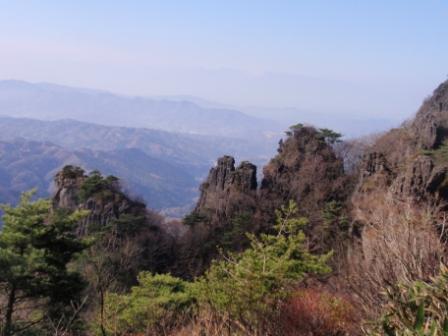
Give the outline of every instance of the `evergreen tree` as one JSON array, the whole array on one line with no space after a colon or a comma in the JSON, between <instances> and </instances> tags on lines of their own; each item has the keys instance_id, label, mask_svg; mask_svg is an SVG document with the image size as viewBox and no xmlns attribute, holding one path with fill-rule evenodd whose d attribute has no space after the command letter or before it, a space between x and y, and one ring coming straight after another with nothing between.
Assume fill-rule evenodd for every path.
<instances>
[{"instance_id":1,"label":"evergreen tree","mask_svg":"<svg viewBox=\"0 0 448 336\"><path fill-rule=\"evenodd\" d=\"M247 234L249 247L242 252L223 254L221 260L213 262L211 268L201 277L189 282L168 275L156 275L145 272L140 274L138 286L133 287L129 294L118 294L110 293L106 295L104 313L100 312L97 325L99 334L104 336L106 330L113 335L146 334L162 334L171 328L182 324L200 312L212 312L217 319L224 320L228 326L229 334L254 334L263 329L263 323L278 312L277 308L281 300L286 298L291 293L291 289L308 275L324 274L330 271L327 262L332 254L314 255L309 252L306 245L306 238L302 230L307 223L306 219L298 217L298 209L294 201L277 211L276 234Z\"/></svg>"},{"instance_id":2,"label":"evergreen tree","mask_svg":"<svg viewBox=\"0 0 448 336\"><path fill-rule=\"evenodd\" d=\"M34 326L56 319L61 320L70 315L69 308L78 299L83 288L83 283L79 274L69 271L67 266L73 259L76 253L80 252L86 246L73 233L74 226L79 220L83 214L79 213L68 214L57 211L50 211L50 202L46 200L31 201L33 192L27 192L22 195L20 202L16 207L2 206L4 227L0 233L0 292L4 297L6 306L0 310L2 316L1 335L6 336L14 335Z\"/></svg>"}]
</instances>

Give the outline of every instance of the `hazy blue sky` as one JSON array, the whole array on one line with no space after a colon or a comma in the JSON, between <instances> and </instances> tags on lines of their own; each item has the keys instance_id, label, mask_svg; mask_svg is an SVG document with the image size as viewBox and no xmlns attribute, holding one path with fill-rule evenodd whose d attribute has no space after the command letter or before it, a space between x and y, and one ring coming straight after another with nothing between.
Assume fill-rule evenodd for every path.
<instances>
[{"instance_id":1,"label":"hazy blue sky","mask_svg":"<svg viewBox=\"0 0 448 336\"><path fill-rule=\"evenodd\" d=\"M448 73L448 0L360 0L354 1L292 0L252 1L248 0L190 1L93 1L0 0L0 79L21 79L106 89L121 93L145 95L193 95L234 105L291 106L311 111L382 117L393 119L403 118L415 111L421 101Z\"/></svg>"}]
</instances>

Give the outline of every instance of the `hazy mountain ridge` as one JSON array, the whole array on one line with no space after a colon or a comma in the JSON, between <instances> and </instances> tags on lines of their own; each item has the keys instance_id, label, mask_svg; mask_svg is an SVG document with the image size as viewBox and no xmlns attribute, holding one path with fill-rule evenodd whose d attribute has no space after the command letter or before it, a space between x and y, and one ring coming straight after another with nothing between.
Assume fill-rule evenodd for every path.
<instances>
[{"instance_id":1,"label":"hazy mountain ridge","mask_svg":"<svg viewBox=\"0 0 448 336\"><path fill-rule=\"evenodd\" d=\"M283 128L275 122L247 115L236 110L224 108L207 108L185 100L156 99L141 97L130 97L97 90L73 88L51 84L43 83L34 84L22 81L0 81L0 109L3 115L49 120L66 119L73 119L110 126L143 127L161 129L171 131L198 134L221 135L229 137L247 137L256 135L262 137L265 132L279 131Z\"/></svg>"},{"instance_id":2,"label":"hazy mountain ridge","mask_svg":"<svg viewBox=\"0 0 448 336\"><path fill-rule=\"evenodd\" d=\"M199 181L206 175L210 166L219 155L230 154L240 158L248 158L260 163L264 162L273 148L268 142L251 141L234 138L174 133L159 130L104 126L71 120L46 121L23 118L0 117L0 139L3 149L0 155L0 177L1 181L0 202L15 202L21 191L36 187L39 191L39 196L48 196L53 174L64 165L73 164L81 166L88 171L98 169L105 173L120 176L125 187L132 195L142 197L151 207L175 216L180 216L191 208L198 194ZM247 145L241 146L242 141Z\"/></svg>"},{"instance_id":3,"label":"hazy mountain ridge","mask_svg":"<svg viewBox=\"0 0 448 336\"><path fill-rule=\"evenodd\" d=\"M152 157L138 149L120 149L113 151L69 150L48 142L38 142L20 139L10 142L0 141L0 203L16 201L20 193L31 188L38 188L38 196L48 196L52 189L52 182L54 174L62 167L69 164L82 166L87 170L99 169L106 174L121 176L123 185L132 195L141 197L155 209L180 208L187 208L194 200L197 194L195 176L198 172L197 168L187 165L172 163Z\"/></svg>"},{"instance_id":4,"label":"hazy mountain ridge","mask_svg":"<svg viewBox=\"0 0 448 336\"><path fill-rule=\"evenodd\" d=\"M152 156L176 161L208 165L213 162L216 156L230 151L237 156L247 156L256 160L265 157L267 158L275 146L268 142L262 143L256 141L246 142L247 146L240 146L242 140L234 138L176 133L150 129L106 126L72 120L45 121L25 118L0 117L0 139L6 141L23 138L35 141L48 141L70 149L88 149L104 151L129 148L138 148Z\"/></svg>"}]
</instances>

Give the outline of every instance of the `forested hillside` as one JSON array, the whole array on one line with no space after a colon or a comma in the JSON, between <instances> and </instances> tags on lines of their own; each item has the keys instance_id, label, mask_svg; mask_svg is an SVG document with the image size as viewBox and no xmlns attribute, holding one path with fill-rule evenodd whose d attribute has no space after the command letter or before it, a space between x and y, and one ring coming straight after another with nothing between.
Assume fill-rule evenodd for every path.
<instances>
[{"instance_id":1,"label":"forested hillside","mask_svg":"<svg viewBox=\"0 0 448 336\"><path fill-rule=\"evenodd\" d=\"M21 335L23 330L32 335L60 334L73 335L323 335L444 335L448 330L446 306L446 244L445 213L447 205L446 178L448 163L445 153L448 117L448 83L443 83L424 103L414 119L364 144L343 143L338 132L298 124L291 126L278 148L278 152L263 169L263 177L258 184L256 166L245 160L236 166L234 158L226 156L220 158L200 188L200 196L195 208L181 221L167 220L124 192L119 178L96 171L89 173L76 166L66 166L54 176L55 192L51 200L31 201L31 194L24 194L18 207L4 207L4 227L0 235L1 289L7 304L1 312L3 335Z\"/></svg>"},{"instance_id":2,"label":"forested hillside","mask_svg":"<svg viewBox=\"0 0 448 336\"><path fill-rule=\"evenodd\" d=\"M180 217L192 207L198 194L198 186L216 157L225 153L232 153L238 157L249 157L260 163L264 162L272 149L274 141L246 141L246 146L241 146L241 139L183 134L138 128L110 127L68 120L54 122L6 117L0 117L0 134L1 148L0 165L1 177L0 202L16 202L21 191L37 187L39 196L49 196L53 188L51 182L54 174L65 165L72 164L83 166L87 170L100 170L108 174L113 174L121 177L125 188L134 195L142 198L153 208L175 217Z\"/></svg>"}]
</instances>

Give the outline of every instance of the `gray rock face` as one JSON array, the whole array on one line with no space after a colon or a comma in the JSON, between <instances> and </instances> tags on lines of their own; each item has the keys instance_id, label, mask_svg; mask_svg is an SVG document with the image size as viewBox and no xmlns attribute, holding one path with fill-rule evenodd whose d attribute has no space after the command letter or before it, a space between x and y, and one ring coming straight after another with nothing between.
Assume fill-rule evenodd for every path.
<instances>
[{"instance_id":1,"label":"gray rock face","mask_svg":"<svg viewBox=\"0 0 448 336\"><path fill-rule=\"evenodd\" d=\"M55 177L54 180L56 188L56 192L53 198L53 205L57 208L63 208L71 210L77 209L79 204L79 192L80 188L86 177L83 170L72 167L68 169L58 172Z\"/></svg>"},{"instance_id":2,"label":"gray rock face","mask_svg":"<svg viewBox=\"0 0 448 336\"><path fill-rule=\"evenodd\" d=\"M418 140L420 146L425 149L432 149L442 144L448 136L448 81L441 84L434 92L432 96L423 103L410 127Z\"/></svg>"},{"instance_id":3,"label":"gray rock face","mask_svg":"<svg viewBox=\"0 0 448 336\"><path fill-rule=\"evenodd\" d=\"M211 217L230 217L240 209L255 207L255 202L257 186L256 172L257 172L256 166L248 162L242 162L236 169L234 157L229 156L225 156L218 159L216 167L212 168L206 181L201 186L201 195L194 212L202 214Z\"/></svg>"},{"instance_id":4,"label":"gray rock face","mask_svg":"<svg viewBox=\"0 0 448 336\"><path fill-rule=\"evenodd\" d=\"M361 169L361 178L365 178L377 173L381 173L390 174L391 170L387 161L383 153L373 152L372 153L366 154L363 160L363 166Z\"/></svg>"},{"instance_id":5,"label":"gray rock face","mask_svg":"<svg viewBox=\"0 0 448 336\"><path fill-rule=\"evenodd\" d=\"M403 199L412 199L416 201L421 201L426 199L426 194L429 190L427 186L431 178L433 172L434 166L433 160L427 156L420 156L406 166L404 171L400 172L398 176L391 187L391 190L396 197Z\"/></svg>"},{"instance_id":6,"label":"gray rock face","mask_svg":"<svg viewBox=\"0 0 448 336\"><path fill-rule=\"evenodd\" d=\"M131 200L123 193L119 189L119 185L112 185L104 195L99 194L95 194L89 197L85 200L80 200L80 191L87 178L83 170L77 167L66 166L63 170L56 174L55 179L56 191L53 200L53 207L58 208L67 209L71 211L79 209L88 211L88 215L79 224L77 228L77 233L82 236L89 233L89 226L94 225L106 226L113 220L117 220L120 216L125 214L145 217L147 214L145 204Z\"/></svg>"},{"instance_id":7,"label":"gray rock face","mask_svg":"<svg viewBox=\"0 0 448 336\"><path fill-rule=\"evenodd\" d=\"M225 156L219 159L216 167L212 168L206 181L201 187L201 196L196 207L195 212L220 220L231 218L233 214L243 211L251 213L257 212L258 216L265 220L272 219L275 210L284 205L290 200L296 201L304 214L311 215L321 210L323 205L330 200L343 199L348 194L343 190L347 186L342 159L337 158L333 149L316 129L309 127L304 127L294 131L285 141L280 142L279 154L263 169L264 176L259 190L257 191L256 166L248 162L243 162L235 169L235 160L229 156Z\"/></svg>"},{"instance_id":8,"label":"gray rock face","mask_svg":"<svg viewBox=\"0 0 448 336\"><path fill-rule=\"evenodd\" d=\"M279 154L271 160L269 164L263 168L264 176L261 186L260 196L265 208L272 212L290 200L294 200L303 214L309 217L318 217L316 212L320 212L324 204L331 200L343 200L346 194L343 188L348 187L342 160L336 157L334 150L317 130L311 127L303 127L294 131L292 135L280 144Z\"/></svg>"},{"instance_id":9,"label":"gray rock face","mask_svg":"<svg viewBox=\"0 0 448 336\"><path fill-rule=\"evenodd\" d=\"M448 82L444 82L436 89L431 97L425 101L413 120L399 128L391 131L380 137L372 147L369 154L365 155L361 168L361 172L358 185L357 192L361 193L372 188L385 193L391 193L396 200L407 201L417 204L424 202L427 206L444 207L448 202L448 198L444 190L445 176L448 166L448 162L439 151L448 139Z\"/></svg>"}]
</instances>

